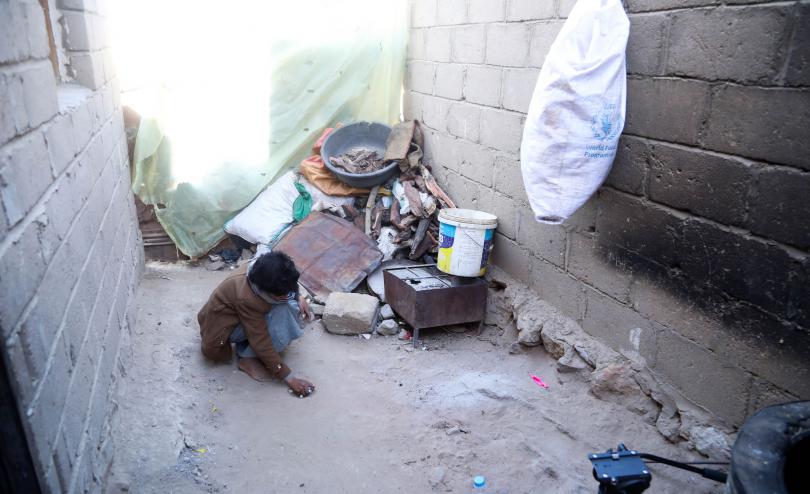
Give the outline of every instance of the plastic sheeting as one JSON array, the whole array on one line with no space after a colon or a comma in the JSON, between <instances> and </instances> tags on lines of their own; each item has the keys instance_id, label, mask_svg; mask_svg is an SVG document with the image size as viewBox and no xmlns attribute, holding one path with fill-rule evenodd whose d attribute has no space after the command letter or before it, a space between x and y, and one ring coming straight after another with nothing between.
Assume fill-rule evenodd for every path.
<instances>
[{"instance_id":1,"label":"plastic sheeting","mask_svg":"<svg viewBox=\"0 0 810 494\"><path fill-rule=\"evenodd\" d=\"M224 237L223 224L256 197L280 172L295 167L307 154L323 128L342 122L365 120L390 124L399 121L407 30L407 6L405 0L379 1L370 0L273 2L245 1L231 2L224 9L221 2L203 1L159 2L155 0L126 0L116 7L115 43L122 53L116 58L125 94L124 102L143 115L133 157L133 191L147 204L155 205L156 216L180 250L191 257L200 257Z\"/></svg>"}]
</instances>

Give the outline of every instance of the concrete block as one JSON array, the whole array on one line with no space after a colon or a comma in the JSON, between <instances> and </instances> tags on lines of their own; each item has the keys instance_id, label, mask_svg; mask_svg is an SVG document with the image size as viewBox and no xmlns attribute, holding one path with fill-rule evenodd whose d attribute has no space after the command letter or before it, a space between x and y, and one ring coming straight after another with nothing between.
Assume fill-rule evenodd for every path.
<instances>
[{"instance_id":1,"label":"concrete block","mask_svg":"<svg viewBox=\"0 0 810 494\"><path fill-rule=\"evenodd\" d=\"M523 113L527 113L537 80L539 72L539 69L518 69L506 68L503 74L503 88L502 92L503 108L516 111Z\"/></svg>"},{"instance_id":2,"label":"concrete block","mask_svg":"<svg viewBox=\"0 0 810 494\"><path fill-rule=\"evenodd\" d=\"M467 25L453 28L453 32L451 42L451 58L453 62L464 63L483 63L485 59L486 35L486 30L484 25Z\"/></svg>"},{"instance_id":3,"label":"concrete block","mask_svg":"<svg viewBox=\"0 0 810 494\"><path fill-rule=\"evenodd\" d=\"M28 126L28 116L24 104L24 93L21 79L13 75L0 72L0 106L3 110L0 114L0 145L5 143L25 130Z\"/></svg>"},{"instance_id":4,"label":"concrete block","mask_svg":"<svg viewBox=\"0 0 810 494\"><path fill-rule=\"evenodd\" d=\"M422 28L417 29L410 29L409 33L407 49L407 60L423 60L426 58L425 37L426 29Z\"/></svg>"},{"instance_id":5,"label":"concrete block","mask_svg":"<svg viewBox=\"0 0 810 494\"><path fill-rule=\"evenodd\" d=\"M461 159L460 153L461 149L457 144L459 140L453 137L443 133L435 133L429 141L426 140L426 148L431 149L432 158L431 163L436 164L445 168L458 172Z\"/></svg>"},{"instance_id":6,"label":"concrete block","mask_svg":"<svg viewBox=\"0 0 810 494\"><path fill-rule=\"evenodd\" d=\"M91 184L80 183L78 170L82 165L79 161L75 161L68 171L58 178L56 187L44 204L48 227L59 240L65 240L69 228L81 208L86 197L81 191Z\"/></svg>"},{"instance_id":7,"label":"concrete block","mask_svg":"<svg viewBox=\"0 0 810 494\"><path fill-rule=\"evenodd\" d=\"M484 211L493 214L498 217L497 231L503 235L513 240L517 238L518 229L524 206L519 205L511 198L503 195L494 191L490 191L479 200L479 207Z\"/></svg>"},{"instance_id":8,"label":"concrete block","mask_svg":"<svg viewBox=\"0 0 810 494\"><path fill-rule=\"evenodd\" d=\"M83 150L93 135L93 117L91 114L89 106L85 100L83 103L71 109L70 114L71 121L73 128L73 136L76 147L76 154Z\"/></svg>"},{"instance_id":9,"label":"concrete block","mask_svg":"<svg viewBox=\"0 0 810 494\"><path fill-rule=\"evenodd\" d=\"M94 28L93 14L81 11L68 11L62 11L63 24L65 31L64 36L64 43L66 48L71 51L85 51L96 50L100 48L91 34Z\"/></svg>"},{"instance_id":10,"label":"concrete block","mask_svg":"<svg viewBox=\"0 0 810 494\"><path fill-rule=\"evenodd\" d=\"M437 19L437 0L416 0L409 2L411 6L411 27L420 27L435 26Z\"/></svg>"},{"instance_id":11,"label":"concrete block","mask_svg":"<svg viewBox=\"0 0 810 494\"><path fill-rule=\"evenodd\" d=\"M520 164L517 160L510 157L499 154L495 156L494 165L493 185L496 191L514 199L521 204L526 204L528 201L525 191Z\"/></svg>"},{"instance_id":12,"label":"concrete block","mask_svg":"<svg viewBox=\"0 0 810 494\"><path fill-rule=\"evenodd\" d=\"M406 84L408 89L421 93L428 94L432 94L435 78L436 64L428 62L418 61L410 61L406 67Z\"/></svg>"},{"instance_id":13,"label":"concrete block","mask_svg":"<svg viewBox=\"0 0 810 494\"><path fill-rule=\"evenodd\" d=\"M79 452L80 441L85 432L85 421L87 417L91 396L94 390L96 367L98 362L89 355L82 355L78 360L70 384L70 392L66 400L62 431L65 442L65 446L71 457L76 457ZM101 355L95 355L100 359Z\"/></svg>"},{"instance_id":14,"label":"concrete block","mask_svg":"<svg viewBox=\"0 0 810 494\"><path fill-rule=\"evenodd\" d=\"M717 415L733 426L739 426L744 420L748 402L748 391L752 383L751 376L736 366L717 358L714 354L669 330L663 330L658 336L658 355L654 371L683 391L688 397Z\"/></svg>"},{"instance_id":15,"label":"concrete block","mask_svg":"<svg viewBox=\"0 0 810 494\"><path fill-rule=\"evenodd\" d=\"M529 30L528 25L521 23L488 24L486 37L487 41L485 59L487 64L503 66L524 67L528 61L529 45Z\"/></svg>"},{"instance_id":16,"label":"concrete block","mask_svg":"<svg viewBox=\"0 0 810 494\"><path fill-rule=\"evenodd\" d=\"M541 298L561 310L564 314L577 322L581 323L585 314L586 301L582 283L555 266L542 260L532 257L531 262L532 264L529 285Z\"/></svg>"},{"instance_id":17,"label":"concrete block","mask_svg":"<svg viewBox=\"0 0 810 494\"><path fill-rule=\"evenodd\" d=\"M403 113L406 120L422 120L423 108L423 94L406 89L404 93L403 102Z\"/></svg>"},{"instance_id":18,"label":"concrete block","mask_svg":"<svg viewBox=\"0 0 810 494\"><path fill-rule=\"evenodd\" d=\"M741 224L746 215L748 191L753 181L751 166L748 162L707 153L702 151L670 145L654 143L650 145L650 163L648 193L651 200L727 224L736 225Z\"/></svg>"},{"instance_id":19,"label":"concrete block","mask_svg":"<svg viewBox=\"0 0 810 494\"><path fill-rule=\"evenodd\" d=\"M635 253L643 259L650 260L665 266L677 266L681 264L685 242L682 237L682 220L659 206L628 195L603 188L599 194L599 212L596 222L596 231L599 235L597 241L613 244Z\"/></svg>"},{"instance_id":20,"label":"concrete block","mask_svg":"<svg viewBox=\"0 0 810 494\"><path fill-rule=\"evenodd\" d=\"M724 85L715 90L712 96L712 105L708 120L705 145L711 149L798 167L810 171L810 144L806 130L810 117L810 91L795 89L762 88Z\"/></svg>"},{"instance_id":21,"label":"concrete block","mask_svg":"<svg viewBox=\"0 0 810 494\"><path fill-rule=\"evenodd\" d=\"M540 68L554 41L562 28L563 22L559 21L546 21L533 24L530 28L530 49L528 63L529 66Z\"/></svg>"},{"instance_id":22,"label":"concrete block","mask_svg":"<svg viewBox=\"0 0 810 494\"><path fill-rule=\"evenodd\" d=\"M503 21L505 18L506 0L469 0L468 11L468 21L471 23L482 23Z\"/></svg>"},{"instance_id":23,"label":"concrete block","mask_svg":"<svg viewBox=\"0 0 810 494\"><path fill-rule=\"evenodd\" d=\"M628 0L628 12L643 12L663 10L680 9L691 7L714 5L720 4L720 0Z\"/></svg>"},{"instance_id":24,"label":"concrete block","mask_svg":"<svg viewBox=\"0 0 810 494\"><path fill-rule=\"evenodd\" d=\"M648 365L654 365L657 359L657 333L652 323L630 307L590 287L585 287L587 307L582 324L583 329L590 334L619 352L636 352L647 360Z\"/></svg>"},{"instance_id":25,"label":"concrete block","mask_svg":"<svg viewBox=\"0 0 810 494\"><path fill-rule=\"evenodd\" d=\"M470 102L488 106L496 107L500 107L501 79L502 70L497 67L471 65L467 67L464 89L464 98Z\"/></svg>"},{"instance_id":26,"label":"concrete block","mask_svg":"<svg viewBox=\"0 0 810 494\"><path fill-rule=\"evenodd\" d=\"M582 206L565 221L564 226L567 231L571 231L592 233L596 231L595 225L600 201L598 192L593 196Z\"/></svg>"},{"instance_id":27,"label":"concrete block","mask_svg":"<svg viewBox=\"0 0 810 494\"><path fill-rule=\"evenodd\" d=\"M558 17L563 18L567 18L576 3L576 0L557 0L557 13Z\"/></svg>"},{"instance_id":28,"label":"concrete block","mask_svg":"<svg viewBox=\"0 0 810 494\"><path fill-rule=\"evenodd\" d=\"M755 191L750 200L746 225L752 232L810 251L810 224L807 220L810 216L810 204L805 196L810 189L810 174L781 168L766 168L758 172Z\"/></svg>"},{"instance_id":29,"label":"concrete block","mask_svg":"<svg viewBox=\"0 0 810 494\"><path fill-rule=\"evenodd\" d=\"M448 25L463 24L467 22L467 0L441 0L437 2L437 24L442 25Z\"/></svg>"},{"instance_id":30,"label":"concrete block","mask_svg":"<svg viewBox=\"0 0 810 494\"><path fill-rule=\"evenodd\" d=\"M485 186L491 187L492 185L494 166L494 153L489 149L474 143L459 140L455 143L459 160L458 172L470 179L480 183Z\"/></svg>"},{"instance_id":31,"label":"concrete block","mask_svg":"<svg viewBox=\"0 0 810 494\"><path fill-rule=\"evenodd\" d=\"M455 102L450 104L447 116L447 129L451 134L473 142L479 142L479 133L481 114L481 108L477 106L464 102Z\"/></svg>"},{"instance_id":32,"label":"concrete block","mask_svg":"<svg viewBox=\"0 0 810 494\"><path fill-rule=\"evenodd\" d=\"M491 262L517 280L529 284L531 265L529 252L524 249L501 233L496 232L494 239L494 248L492 252Z\"/></svg>"},{"instance_id":33,"label":"concrete block","mask_svg":"<svg viewBox=\"0 0 810 494\"><path fill-rule=\"evenodd\" d=\"M20 221L34 206L51 183L51 167L44 136L41 132L37 131L29 134L17 141L0 149L0 197L5 213L8 225L13 225Z\"/></svg>"},{"instance_id":34,"label":"concrete block","mask_svg":"<svg viewBox=\"0 0 810 494\"><path fill-rule=\"evenodd\" d=\"M649 149L647 143L640 139L622 134L615 158L610 172L604 184L634 195L643 195L646 182L649 156Z\"/></svg>"},{"instance_id":35,"label":"concrete block","mask_svg":"<svg viewBox=\"0 0 810 494\"><path fill-rule=\"evenodd\" d=\"M436 73L435 77L434 90L435 95L450 99L458 100L462 99L462 95L464 83L465 66L460 64L439 64L436 68Z\"/></svg>"},{"instance_id":36,"label":"concrete block","mask_svg":"<svg viewBox=\"0 0 810 494\"><path fill-rule=\"evenodd\" d=\"M523 214L520 220L520 227L518 233L518 242L527 249L534 255L560 268L565 268L566 238L566 230L560 225L548 225L535 221L533 213L528 209L524 209Z\"/></svg>"},{"instance_id":37,"label":"concrete block","mask_svg":"<svg viewBox=\"0 0 810 494\"><path fill-rule=\"evenodd\" d=\"M72 123L69 117L63 116L54 119L45 133L45 137L49 153L53 176L57 177L75 157L76 146L74 140Z\"/></svg>"},{"instance_id":38,"label":"concrete block","mask_svg":"<svg viewBox=\"0 0 810 494\"><path fill-rule=\"evenodd\" d=\"M536 20L554 18L556 11L555 4L555 0L510 0L507 9L507 21L519 21Z\"/></svg>"},{"instance_id":39,"label":"concrete block","mask_svg":"<svg viewBox=\"0 0 810 494\"><path fill-rule=\"evenodd\" d=\"M765 407L795 401L799 401L799 397L764 380L754 376L752 388L750 389L749 403L746 416L750 416Z\"/></svg>"},{"instance_id":40,"label":"concrete block","mask_svg":"<svg viewBox=\"0 0 810 494\"><path fill-rule=\"evenodd\" d=\"M323 323L328 331L335 334L352 335L371 332L376 321L378 313L379 298L363 294L332 292L327 299L325 311L323 317Z\"/></svg>"},{"instance_id":41,"label":"concrete block","mask_svg":"<svg viewBox=\"0 0 810 494\"><path fill-rule=\"evenodd\" d=\"M450 195L458 207L469 209L480 209L480 200L487 189L476 182L458 174L452 174L448 176L447 188L450 190Z\"/></svg>"},{"instance_id":42,"label":"concrete block","mask_svg":"<svg viewBox=\"0 0 810 494\"><path fill-rule=\"evenodd\" d=\"M25 407L29 407L26 416L32 430L37 431L33 436L33 441L29 440L29 444L33 443L33 456L43 464L48 462L57 440L58 426L68 391L68 378L70 374L69 360L64 349L62 338L55 343L56 349L50 361L50 366L47 373L39 385L38 400L31 404L24 404Z\"/></svg>"},{"instance_id":43,"label":"concrete block","mask_svg":"<svg viewBox=\"0 0 810 494\"><path fill-rule=\"evenodd\" d=\"M53 71L49 61L45 60L29 66L17 73L22 82L24 101L30 127L35 127L50 119L57 113L58 109L56 94L56 83Z\"/></svg>"},{"instance_id":44,"label":"concrete block","mask_svg":"<svg viewBox=\"0 0 810 494\"><path fill-rule=\"evenodd\" d=\"M483 109L481 115L480 143L504 152L516 155L519 153L520 145L522 138L523 125L524 117L517 113L507 111L492 109Z\"/></svg>"},{"instance_id":45,"label":"concrete block","mask_svg":"<svg viewBox=\"0 0 810 494\"><path fill-rule=\"evenodd\" d=\"M709 94L709 85L701 81L669 79L636 79L630 78L627 82L627 109L625 133L687 144L697 144ZM727 119L728 112L723 117Z\"/></svg>"},{"instance_id":46,"label":"concrete block","mask_svg":"<svg viewBox=\"0 0 810 494\"><path fill-rule=\"evenodd\" d=\"M70 57L70 69L73 73L72 75L78 83L93 90L97 90L104 85L105 79L103 55L99 52L71 52Z\"/></svg>"},{"instance_id":47,"label":"concrete block","mask_svg":"<svg viewBox=\"0 0 810 494\"><path fill-rule=\"evenodd\" d=\"M454 28L448 27L435 27L426 30L425 35L425 43L426 59L431 61L440 62L450 62L451 46L451 34Z\"/></svg>"},{"instance_id":48,"label":"concrete block","mask_svg":"<svg viewBox=\"0 0 810 494\"><path fill-rule=\"evenodd\" d=\"M630 299L630 288L632 280L632 272L624 261L624 257L617 252L618 247L610 246L596 242L593 234L573 233L568 235L569 247L566 270L574 276L620 302L628 303Z\"/></svg>"},{"instance_id":49,"label":"concrete block","mask_svg":"<svg viewBox=\"0 0 810 494\"><path fill-rule=\"evenodd\" d=\"M43 12L41 7L35 2L3 2L0 6L0 64L22 61L32 58L44 58L48 56L48 43Z\"/></svg>"},{"instance_id":50,"label":"concrete block","mask_svg":"<svg viewBox=\"0 0 810 494\"><path fill-rule=\"evenodd\" d=\"M649 270L637 269L633 271L633 277L630 296L633 308L646 318L672 330L708 349L715 350L726 344L729 338L727 335L734 332L725 330L719 316L720 310L705 309L698 306L688 298L687 291L690 283L685 276L672 276L664 269L654 274Z\"/></svg>"},{"instance_id":51,"label":"concrete block","mask_svg":"<svg viewBox=\"0 0 810 494\"><path fill-rule=\"evenodd\" d=\"M662 75L666 56L666 44L671 15L664 13L656 14L629 17L631 22L629 38L627 43L626 54L627 71L632 74L653 75Z\"/></svg>"},{"instance_id":52,"label":"concrete block","mask_svg":"<svg viewBox=\"0 0 810 494\"><path fill-rule=\"evenodd\" d=\"M2 2L0 5L0 63L12 62L24 59L27 55L28 47L26 37L27 34L25 30L26 26L25 17L22 4L18 2Z\"/></svg>"},{"instance_id":53,"label":"concrete block","mask_svg":"<svg viewBox=\"0 0 810 494\"><path fill-rule=\"evenodd\" d=\"M787 37L789 33L786 27L789 20L787 7L752 7L741 9L715 9L682 11L673 14L669 38L666 73L712 80L731 80L743 82L766 83L772 82L781 68L785 55Z\"/></svg>"},{"instance_id":54,"label":"concrete block","mask_svg":"<svg viewBox=\"0 0 810 494\"><path fill-rule=\"evenodd\" d=\"M731 304L722 316L727 338L713 350L725 360L731 362L770 382L799 396L807 396L810 391L810 369L807 365L810 354L810 333L748 304Z\"/></svg>"},{"instance_id":55,"label":"concrete block","mask_svg":"<svg viewBox=\"0 0 810 494\"><path fill-rule=\"evenodd\" d=\"M425 96L424 101L423 116L424 122L428 127L441 132L447 132L448 115L452 101L441 98L430 96Z\"/></svg>"},{"instance_id":56,"label":"concrete block","mask_svg":"<svg viewBox=\"0 0 810 494\"><path fill-rule=\"evenodd\" d=\"M806 86L810 85L810 5L804 3L797 4L794 8L796 18L795 25L795 31L791 40L791 47L787 63L785 74L785 83L792 86L797 85L801 85Z\"/></svg>"},{"instance_id":57,"label":"concrete block","mask_svg":"<svg viewBox=\"0 0 810 494\"><path fill-rule=\"evenodd\" d=\"M44 12L40 5L35 2L27 3L23 6L25 14L25 28L28 47L28 54L30 58L39 59L43 59L49 57L50 49L46 27L46 22Z\"/></svg>"},{"instance_id":58,"label":"concrete block","mask_svg":"<svg viewBox=\"0 0 810 494\"><path fill-rule=\"evenodd\" d=\"M733 297L746 301L774 314L784 313L791 295L789 280L791 273L800 272L801 265L782 248L762 241L743 237L740 233L726 230L707 222L695 220L689 220L684 224L681 257L681 268L689 277L698 282L707 283Z\"/></svg>"}]
</instances>

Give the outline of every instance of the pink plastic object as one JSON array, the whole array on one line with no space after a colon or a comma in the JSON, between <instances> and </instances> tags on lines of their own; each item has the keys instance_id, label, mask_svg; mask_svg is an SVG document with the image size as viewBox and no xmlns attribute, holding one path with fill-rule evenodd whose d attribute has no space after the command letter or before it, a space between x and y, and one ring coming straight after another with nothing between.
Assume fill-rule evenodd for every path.
<instances>
[{"instance_id":1,"label":"pink plastic object","mask_svg":"<svg viewBox=\"0 0 810 494\"><path fill-rule=\"evenodd\" d=\"M549 386L539 377L530 373L529 374L531 378L536 384L544 389L548 390Z\"/></svg>"}]
</instances>

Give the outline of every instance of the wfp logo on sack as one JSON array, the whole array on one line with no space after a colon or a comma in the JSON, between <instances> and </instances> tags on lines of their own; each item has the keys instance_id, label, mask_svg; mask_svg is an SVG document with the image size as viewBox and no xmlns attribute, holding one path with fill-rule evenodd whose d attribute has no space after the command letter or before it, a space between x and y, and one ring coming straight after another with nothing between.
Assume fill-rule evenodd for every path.
<instances>
[{"instance_id":1,"label":"wfp logo on sack","mask_svg":"<svg viewBox=\"0 0 810 494\"><path fill-rule=\"evenodd\" d=\"M598 111L593 114L591 118L591 128L593 137L597 142L585 146L584 157L594 159L613 159L616 151L616 147L617 137L622 127L621 115L616 104L604 102Z\"/></svg>"},{"instance_id":2,"label":"wfp logo on sack","mask_svg":"<svg viewBox=\"0 0 810 494\"><path fill-rule=\"evenodd\" d=\"M614 139L617 135L621 128L620 115L618 111L618 106L614 103L609 103L605 102L602 106L591 118L591 128L593 137L601 141Z\"/></svg>"}]
</instances>

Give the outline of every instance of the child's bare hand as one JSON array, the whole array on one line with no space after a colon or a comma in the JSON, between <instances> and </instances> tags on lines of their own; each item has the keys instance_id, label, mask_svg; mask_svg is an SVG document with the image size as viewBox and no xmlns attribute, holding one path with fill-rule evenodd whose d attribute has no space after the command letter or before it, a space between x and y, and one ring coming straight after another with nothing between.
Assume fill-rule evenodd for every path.
<instances>
[{"instance_id":1,"label":"child's bare hand","mask_svg":"<svg viewBox=\"0 0 810 494\"><path fill-rule=\"evenodd\" d=\"M293 378L288 380L286 385L291 389L293 393L299 396L308 396L314 392L315 386L310 382L306 380L298 378Z\"/></svg>"},{"instance_id":2,"label":"child's bare hand","mask_svg":"<svg viewBox=\"0 0 810 494\"><path fill-rule=\"evenodd\" d=\"M298 304L299 302L299 311L301 316L306 320L313 320L313 315L311 309L306 299L303 295L299 295Z\"/></svg>"}]
</instances>

